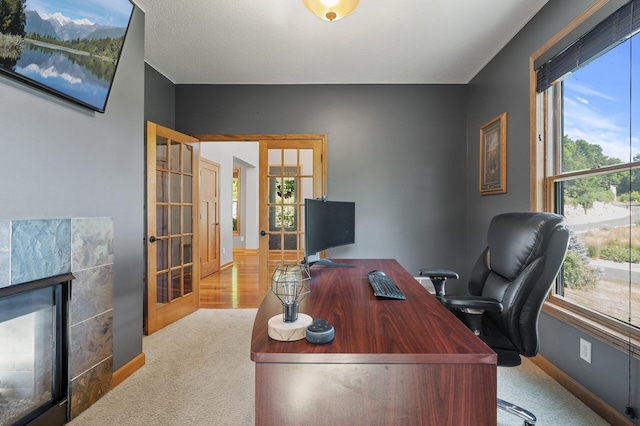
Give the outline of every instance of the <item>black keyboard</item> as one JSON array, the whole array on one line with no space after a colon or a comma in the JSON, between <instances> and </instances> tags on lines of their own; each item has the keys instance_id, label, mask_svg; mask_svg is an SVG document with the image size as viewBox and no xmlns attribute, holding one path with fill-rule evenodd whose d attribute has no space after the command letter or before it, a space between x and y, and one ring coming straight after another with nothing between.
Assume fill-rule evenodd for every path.
<instances>
[{"instance_id":1,"label":"black keyboard","mask_svg":"<svg viewBox=\"0 0 640 426\"><path fill-rule=\"evenodd\" d=\"M368 279L371 286L376 297L385 298L402 299L406 299L405 295L400 291L395 282L382 271L378 270L373 270L368 273Z\"/></svg>"}]
</instances>

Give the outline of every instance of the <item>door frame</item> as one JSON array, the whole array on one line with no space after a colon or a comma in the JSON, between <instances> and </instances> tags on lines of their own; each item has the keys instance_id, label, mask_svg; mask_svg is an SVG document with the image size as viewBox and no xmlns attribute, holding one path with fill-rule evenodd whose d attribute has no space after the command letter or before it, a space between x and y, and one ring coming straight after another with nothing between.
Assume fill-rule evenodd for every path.
<instances>
[{"instance_id":1,"label":"door frame","mask_svg":"<svg viewBox=\"0 0 640 426\"><path fill-rule=\"evenodd\" d=\"M322 161L322 193L327 194L327 134L194 134L192 136L198 139L202 143L231 142L257 142L261 145L268 141L275 140L322 140L322 151L321 155ZM266 268L261 267L259 273L259 286L265 294L268 290L268 285L269 277ZM261 205L266 198L263 194L259 194L259 204L258 209L260 209ZM269 254L259 253L260 256L267 256Z\"/></svg>"}]
</instances>

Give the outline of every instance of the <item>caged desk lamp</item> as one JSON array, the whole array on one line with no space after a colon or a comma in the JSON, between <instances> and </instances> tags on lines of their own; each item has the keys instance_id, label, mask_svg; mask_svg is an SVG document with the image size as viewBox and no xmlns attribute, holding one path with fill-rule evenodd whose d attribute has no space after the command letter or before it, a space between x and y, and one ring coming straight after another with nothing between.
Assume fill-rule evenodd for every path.
<instances>
[{"instance_id":1,"label":"caged desk lamp","mask_svg":"<svg viewBox=\"0 0 640 426\"><path fill-rule=\"evenodd\" d=\"M310 291L309 285L311 278L307 269L299 265L281 265L275 268L271 280L271 290L281 302L283 306L283 314L272 317L268 322L268 334L272 339L282 341L293 341L305 338L306 329L312 322L312 318L308 315L302 313L298 313L299 303Z\"/></svg>"}]
</instances>

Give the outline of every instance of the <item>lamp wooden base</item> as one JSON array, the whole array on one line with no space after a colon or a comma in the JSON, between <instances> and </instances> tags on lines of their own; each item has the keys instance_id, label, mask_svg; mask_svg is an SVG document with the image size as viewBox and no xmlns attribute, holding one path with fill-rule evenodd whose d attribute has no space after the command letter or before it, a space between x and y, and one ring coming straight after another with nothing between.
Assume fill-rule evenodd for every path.
<instances>
[{"instance_id":1,"label":"lamp wooden base","mask_svg":"<svg viewBox=\"0 0 640 426\"><path fill-rule=\"evenodd\" d=\"M304 339L306 336L306 328L312 323L313 319L308 315L299 312L298 319L294 322L284 322L282 313L269 319L268 324L268 334L270 338L280 341L294 341Z\"/></svg>"}]
</instances>

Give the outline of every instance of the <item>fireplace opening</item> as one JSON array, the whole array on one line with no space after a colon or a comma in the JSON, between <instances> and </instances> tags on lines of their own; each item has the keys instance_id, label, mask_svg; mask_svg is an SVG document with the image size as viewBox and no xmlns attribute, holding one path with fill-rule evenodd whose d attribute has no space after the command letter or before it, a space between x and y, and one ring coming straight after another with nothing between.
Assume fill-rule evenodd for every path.
<instances>
[{"instance_id":1,"label":"fireplace opening","mask_svg":"<svg viewBox=\"0 0 640 426\"><path fill-rule=\"evenodd\" d=\"M63 425L68 420L68 399L69 377L68 365L69 347L69 322L68 317L71 281L74 277L70 274L58 276L10 286L0 289L0 426L45 425Z\"/></svg>"}]
</instances>

